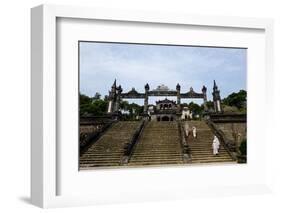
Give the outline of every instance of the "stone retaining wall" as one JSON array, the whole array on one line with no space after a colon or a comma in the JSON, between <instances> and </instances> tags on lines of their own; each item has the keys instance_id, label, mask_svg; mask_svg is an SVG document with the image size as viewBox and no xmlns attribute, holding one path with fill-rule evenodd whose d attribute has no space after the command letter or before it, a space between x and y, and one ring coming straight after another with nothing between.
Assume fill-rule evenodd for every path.
<instances>
[{"instance_id":1,"label":"stone retaining wall","mask_svg":"<svg viewBox=\"0 0 281 213\"><path fill-rule=\"evenodd\" d=\"M246 123L216 123L215 125L221 130L222 130L227 138L236 142L238 146L239 147L242 140L246 138L247 131L246 130Z\"/></svg>"}]
</instances>

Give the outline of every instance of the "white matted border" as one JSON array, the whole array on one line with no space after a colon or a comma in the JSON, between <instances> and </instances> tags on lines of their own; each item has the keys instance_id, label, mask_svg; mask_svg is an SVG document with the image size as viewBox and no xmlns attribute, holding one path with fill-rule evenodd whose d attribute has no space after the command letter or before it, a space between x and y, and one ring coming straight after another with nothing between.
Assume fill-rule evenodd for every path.
<instances>
[{"instance_id":1,"label":"white matted border","mask_svg":"<svg viewBox=\"0 0 281 213\"><path fill-rule=\"evenodd\" d=\"M129 21L153 23L200 26L211 27L222 27L244 29L262 30L265 34L265 55L264 68L261 74L266 78L261 89L261 97L267 100L261 108L268 104L273 104L273 96L268 95L273 87L272 83L273 75L273 52L272 48L273 26L272 21L267 19L240 18L207 16L193 16L182 14L165 14L134 11L106 10L87 8L56 6L45 5L32 9L32 122L32 148L31 152L32 156L32 186L31 193L32 203L42 207L48 207L81 205L98 203L119 202L134 201L143 200L147 192L143 192L138 195L131 197L124 195L120 195L118 191L112 191L112 193L100 197L96 196L61 194L57 190L57 159L61 156L57 156L56 143L58 135L56 131L57 125L57 93L56 64L56 40L57 18L72 18L85 19ZM268 191L270 186L271 171L268 170L270 161L265 161L266 171L264 167L261 169L266 173L263 178L251 185L248 184L244 185L235 184L205 187L201 187L197 184L187 194L186 190L172 186L168 183L161 188L155 189L151 196L147 196L147 200L155 200L203 196L213 195L217 194L224 195L252 193L258 193ZM264 137L267 141L270 126L266 124L271 121L265 116L261 118L267 131ZM180 174L170 173L170 178L175 180ZM156 175L160 172L159 168L154 170L149 169L151 173ZM268 160L268 155L262 157ZM170 192L177 192L177 196ZM263 88L267 89L263 93ZM198 168L192 168L193 171ZM122 170L116 172L122 173Z\"/></svg>"}]
</instances>

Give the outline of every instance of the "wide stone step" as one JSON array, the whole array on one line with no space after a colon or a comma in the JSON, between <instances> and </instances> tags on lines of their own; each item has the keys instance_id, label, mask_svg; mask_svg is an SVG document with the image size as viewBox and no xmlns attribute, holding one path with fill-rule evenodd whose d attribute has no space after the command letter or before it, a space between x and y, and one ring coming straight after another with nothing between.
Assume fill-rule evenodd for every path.
<instances>
[{"instance_id":1,"label":"wide stone step","mask_svg":"<svg viewBox=\"0 0 281 213\"><path fill-rule=\"evenodd\" d=\"M208 149L212 149L212 146L209 144L206 145L204 146L205 145L195 146L190 145L189 147L195 149L203 149L201 150ZM222 150L225 149L221 147L220 149Z\"/></svg>"},{"instance_id":2,"label":"wide stone step","mask_svg":"<svg viewBox=\"0 0 281 213\"><path fill-rule=\"evenodd\" d=\"M119 157L123 155L123 153L91 153L86 155L80 156L81 159L86 158L93 158L97 157L95 158L101 157L105 157L109 156L114 158Z\"/></svg>"},{"instance_id":3,"label":"wide stone step","mask_svg":"<svg viewBox=\"0 0 281 213\"><path fill-rule=\"evenodd\" d=\"M171 141L171 140L178 139L179 139L179 136L175 136L171 135L167 134L169 135L161 135L155 136L155 134L151 134L151 135L146 134L142 136L144 140L145 139L151 141L151 140L155 140L162 139L166 141L167 139Z\"/></svg>"},{"instance_id":4,"label":"wide stone step","mask_svg":"<svg viewBox=\"0 0 281 213\"><path fill-rule=\"evenodd\" d=\"M196 147L188 146L194 150L200 151L201 150L213 150L213 148L208 146L204 147ZM220 148L219 151L225 151L225 149L224 148Z\"/></svg>"},{"instance_id":5,"label":"wide stone step","mask_svg":"<svg viewBox=\"0 0 281 213\"><path fill-rule=\"evenodd\" d=\"M99 150L103 149L101 150L108 149L121 149L123 146L122 147L123 143L120 144L116 145L112 145L112 146L109 144L105 146L101 146L99 145L90 147L89 150Z\"/></svg>"},{"instance_id":6,"label":"wide stone step","mask_svg":"<svg viewBox=\"0 0 281 213\"><path fill-rule=\"evenodd\" d=\"M100 163L118 163L120 162L120 158L119 160L113 159L96 159L94 160L82 160L81 159L80 164L84 164L89 163L89 164Z\"/></svg>"},{"instance_id":7,"label":"wide stone step","mask_svg":"<svg viewBox=\"0 0 281 213\"><path fill-rule=\"evenodd\" d=\"M81 164L85 163L84 164L88 162L88 163L91 162L96 162L94 163L103 162L109 163L112 162L119 163L121 159L122 158L112 158L108 157L110 158L106 158L98 159L100 158L90 159L82 159L78 162Z\"/></svg>"},{"instance_id":8,"label":"wide stone step","mask_svg":"<svg viewBox=\"0 0 281 213\"><path fill-rule=\"evenodd\" d=\"M192 158L204 158L213 157L213 154L211 153L207 154L191 154ZM220 154L221 157L226 157L232 159L228 154Z\"/></svg>"},{"instance_id":9,"label":"wide stone step","mask_svg":"<svg viewBox=\"0 0 281 213\"><path fill-rule=\"evenodd\" d=\"M222 162L220 163L227 162L235 162L231 159L202 159L200 160L192 160L192 163L217 163Z\"/></svg>"},{"instance_id":10,"label":"wide stone step","mask_svg":"<svg viewBox=\"0 0 281 213\"><path fill-rule=\"evenodd\" d=\"M134 157L134 158L143 157L149 156L156 157L161 157L172 156L176 156L174 157L178 156L182 156L182 153L143 153L139 154L135 154Z\"/></svg>"},{"instance_id":11,"label":"wide stone step","mask_svg":"<svg viewBox=\"0 0 281 213\"><path fill-rule=\"evenodd\" d=\"M175 158L176 157L157 158L148 157L146 158L136 158L132 160L129 161L132 162L140 162L140 161L144 162L148 162L163 161L182 161L182 158L181 157Z\"/></svg>"},{"instance_id":12,"label":"wide stone step","mask_svg":"<svg viewBox=\"0 0 281 213\"><path fill-rule=\"evenodd\" d=\"M198 153L203 152L213 152L213 149L211 148L203 148L205 149L198 148L194 148L194 149L191 147L190 147L192 152L196 153L200 152ZM220 153L225 153L223 152L227 153L227 151L223 149L219 150Z\"/></svg>"},{"instance_id":13,"label":"wide stone step","mask_svg":"<svg viewBox=\"0 0 281 213\"><path fill-rule=\"evenodd\" d=\"M111 149L105 148L107 149L94 150L96 149L90 150L89 149L86 153L85 151L85 154L90 153L110 153L108 152L112 153L117 152L115 153L120 153L124 150L119 148L117 149L113 149L115 148Z\"/></svg>"},{"instance_id":14,"label":"wide stone step","mask_svg":"<svg viewBox=\"0 0 281 213\"><path fill-rule=\"evenodd\" d=\"M148 160L155 159L182 159L182 156L180 155L173 155L157 156L152 155L146 154L148 155L139 156L135 156L132 160L131 158L130 162L133 161L143 159L141 160L150 159Z\"/></svg>"},{"instance_id":15,"label":"wide stone step","mask_svg":"<svg viewBox=\"0 0 281 213\"><path fill-rule=\"evenodd\" d=\"M152 145L145 147L147 146L140 146L139 149L144 148L147 150L152 149L166 149L170 150L174 149L178 149L181 147L169 146L150 146Z\"/></svg>"},{"instance_id":16,"label":"wide stone step","mask_svg":"<svg viewBox=\"0 0 281 213\"><path fill-rule=\"evenodd\" d=\"M97 167L107 167L114 166L118 166L121 164L117 163L100 163L96 164L94 163L90 163L88 164L80 164L80 167L84 168Z\"/></svg>"},{"instance_id":17,"label":"wide stone step","mask_svg":"<svg viewBox=\"0 0 281 213\"><path fill-rule=\"evenodd\" d=\"M133 155L143 154L148 153L163 154L177 154L182 153L182 150L178 149L179 150L173 150L163 149L165 150L157 149L153 149L155 150L149 149L140 149L136 152L137 151L133 152Z\"/></svg>"},{"instance_id":18,"label":"wide stone step","mask_svg":"<svg viewBox=\"0 0 281 213\"><path fill-rule=\"evenodd\" d=\"M175 148L173 147L139 147L138 150L147 151L152 150L156 150L156 151L160 150L169 151L176 151L181 150L180 147Z\"/></svg>"},{"instance_id":19,"label":"wide stone step","mask_svg":"<svg viewBox=\"0 0 281 213\"><path fill-rule=\"evenodd\" d=\"M133 155L141 154L145 153L149 153L162 154L160 153L165 154L169 154L167 153L175 154L182 153L182 150L180 149L138 149L136 152L136 149L133 153Z\"/></svg>"},{"instance_id":20,"label":"wide stone step","mask_svg":"<svg viewBox=\"0 0 281 213\"><path fill-rule=\"evenodd\" d=\"M127 164L130 166L149 166L149 165L153 166L162 165L166 165L171 164L169 165L175 164L173 165L183 164L183 162L179 161L162 161L158 162L134 162Z\"/></svg>"},{"instance_id":21,"label":"wide stone step","mask_svg":"<svg viewBox=\"0 0 281 213\"><path fill-rule=\"evenodd\" d=\"M107 160L109 161L84 161L80 162L80 165L86 165L88 164L93 166L94 165L105 165L103 164L112 165L120 165L120 161L113 161Z\"/></svg>"},{"instance_id":22,"label":"wide stone step","mask_svg":"<svg viewBox=\"0 0 281 213\"><path fill-rule=\"evenodd\" d=\"M228 154L226 155L227 154L219 155L221 154L217 155L214 155L210 153L211 154L206 154L198 155L192 154L192 159L201 158L227 158L232 159Z\"/></svg>"},{"instance_id":23,"label":"wide stone step","mask_svg":"<svg viewBox=\"0 0 281 213\"><path fill-rule=\"evenodd\" d=\"M118 151L118 152L123 150L123 147L103 147L105 148L100 147L99 148L95 148L97 149L93 148L89 149L87 152L95 151L99 152L102 151L106 152L114 150L114 151Z\"/></svg>"},{"instance_id":24,"label":"wide stone step","mask_svg":"<svg viewBox=\"0 0 281 213\"><path fill-rule=\"evenodd\" d=\"M169 160L164 160L160 159L162 160L152 160L146 161L142 160L138 161L132 161L127 165L131 165L135 163L142 163L144 165L148 165L148 164L152 165L161 164L183 164L183 161L181 160L177 160L173 159Z\"/></svg>"},{"instance_id":25,"label":"wide stone step","mask_svg":"<svg viewBox=\"0 0 281 213\"><path fill-rule=\"evenodd\" d=\"M194 155L202 155L207 154L211 154L214 152L211 150L207 151L199 151L195 152L195 151L190 152ZM219 152L219 154L230 155L225 151L223 152Z\"/></svg>"}]
</instances>

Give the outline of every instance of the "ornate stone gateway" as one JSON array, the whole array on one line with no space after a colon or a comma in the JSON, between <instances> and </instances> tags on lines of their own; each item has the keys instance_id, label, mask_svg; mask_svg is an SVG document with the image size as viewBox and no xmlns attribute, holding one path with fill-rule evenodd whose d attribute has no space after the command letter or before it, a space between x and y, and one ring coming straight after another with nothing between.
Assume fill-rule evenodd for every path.
<instances>
[{"instance_id":1,"label":"ornate stone gateway","mask_svg":"<svg viewBox=\"0 0 281 213\"><path fill-rule=\"evenodd\" d=\"M175 101L169 100L167 98L163 100L156 101L156 106L150 105L148 108L148 112L149 118L150 120L165 121L172 121L176 120L177 116L177 105Z\"/></svg>"},{"instance_id":2,"label":"ornate stone gateway","mask_svg":"<svg viewBox=\"0 0 281 213\"><path fill-rule=\"evenodd\" d=\"M150 90L148 82L144 87L145 90L144 93L140 93L133 88L129 91L124 94L121 85L117 86L116 83L116 78L109 93L108 100L109 98L108 113L118 113L121 100L124 99L144 99L144 115L148 115L148 101L150 96L157 96L162 97L173 96L178 98L176 102L177 106L177 113L181 113L181 109L180 105L181 103L181 99L188 99L190 98L203 99L204 110L207 112L208 111L207 104L207 89L204 85L202 88L202 93L198 93L194 91L192 86L189 91L185 92L181 92L181 87L178 83L176 86L176 90L170 90L167 86L163 85L158 86L156 89ZM214 92L213 92L215 108L216 112L221 111L219 91L217 88L216 83L214 86Z\"/></svg>"}]
</instances>

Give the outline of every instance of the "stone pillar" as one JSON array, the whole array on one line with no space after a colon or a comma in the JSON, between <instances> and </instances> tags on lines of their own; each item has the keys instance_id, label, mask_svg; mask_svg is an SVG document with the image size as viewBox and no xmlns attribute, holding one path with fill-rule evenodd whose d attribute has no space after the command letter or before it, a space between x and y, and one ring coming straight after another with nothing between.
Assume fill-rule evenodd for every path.
<instances>
[{"instance_id":1,"label":"stone pillar","mask_svg":"<svg viewBox=\"0 0 281 213\"><path fill-rule=\"evenodd\" d=\"M144 107L144 113L147 114L148 108L148 97L149 87L148 82L145 86L145 92Z\"/></svg>"},{"instance_id":2,"label":"stone pillar","mask_svg":"<svg viewBox=\"0 0 281 213\"><path fill-rule=\"evenodd\" d=\"M213 97L214 109L216 113L221 113L223 112L221 104L220 91L217 86L215 81L214 79L213 94L212 92Z\"/></svg>"},{"instance_id":3,"label":"stone pillar","mask_svg":"<svg viewBox=\"0 0 281 213\"><path fill-rule=\"evenodd\" d=\"M121 98L122 88L120 84L119 87L117 89L117 94L116 99L115 110L113 111L118 112L119 110L119 109L121 101Z\"/></svg>"},{"instance_id":4,"label":"stone pillar","mask_svg":"<svg viewBox=\"0 0 281 213\"><path fill-rule=\"evenodd\" d=\"M180 88L179 82L176 87L177 95L177 112L180 113L181 109L181 105L180 107L181 101L180 92L181 86Z\"/></svg>"},{"instance_id":5,"label":"stone pillar","mask_svg":"<svg viewBox=\"0 0 281 213\"><path fill-rule=\"evenodd\" d=\"M207 88L204 86L203 85L202 91L203 95L203 99L204 103L203 102L204 110L206 113L208 111L207 102Z\"/></svg>"},{"instance_id":6,"label":"stone pillar","mask_svg":"<svg viewBox=\"0 0 281 213\"><path fill-rule=\"evenodd\" d=\"M112 113L112 107L113 103L111 99L109 99L109 101L107 113Z\"/></svg>"},{"instance_id":7,"label":"stone pillar","mask_svg":"<svg viewBox=\"0 0 281 213\"><path fill-rule=\"evenodd\" d=\"M110 113L113 113L115 111L116 105L116 89L117 91L116 84L116 78L111 88L111 91L109 91L109 98L108 111L106 112Z\"/></svg>"}]
</instances>

